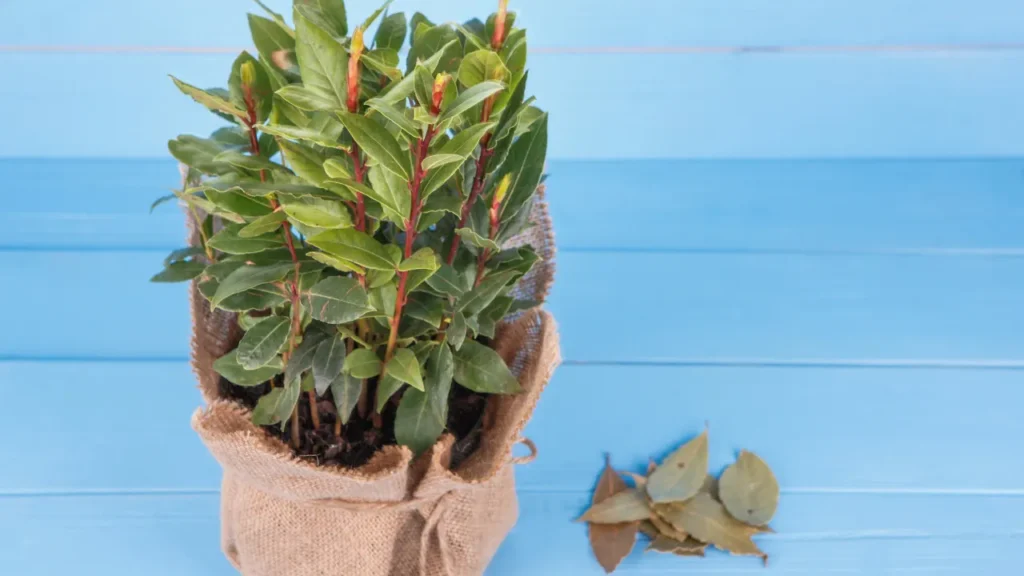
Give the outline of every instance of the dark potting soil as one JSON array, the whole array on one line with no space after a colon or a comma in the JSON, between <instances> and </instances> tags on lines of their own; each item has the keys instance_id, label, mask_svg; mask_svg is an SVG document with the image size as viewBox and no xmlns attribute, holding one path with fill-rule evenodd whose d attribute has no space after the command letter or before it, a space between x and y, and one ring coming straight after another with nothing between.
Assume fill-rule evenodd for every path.
<instances>
[{"instance_id":1,"label":"dark potting soil","mask_svg":"<svg viewBox=\"0 0 1024 576\"><path fill-rule=\"evenodd\" d=\"M378 427L370 415L363 417L356 411L343 428L340 436L335 436L336 409L330 393L318 399L317 405L320 419L320 428L313 428L308 394L302 393L299 400L300 446L295 452L298 457L310 460L319 465L337 465L347 467L357 467L366 463L380 448L397 444L393 431L398 401L388 402L379 417ZM450 397L447 430L456 440L452 453L451 469L454 469L479 447L487 396L453 384ZM250 409L255 407L259 399L270 390L270 382L254 387L240 387L221 377L220 384L222 395L233 398ZM266 432L292 447L290 418L282 428L281 424L263 427ZM368 386L372 393L375 388L375 379L371 379Z\"/></svg>"}]
</instances>

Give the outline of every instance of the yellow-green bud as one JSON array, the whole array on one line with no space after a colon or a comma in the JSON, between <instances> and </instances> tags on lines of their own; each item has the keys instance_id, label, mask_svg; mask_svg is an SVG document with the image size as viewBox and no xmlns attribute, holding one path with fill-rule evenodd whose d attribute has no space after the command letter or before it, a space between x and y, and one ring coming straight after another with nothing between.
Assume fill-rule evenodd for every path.
<instances>
[{"instance_id":1,"label":"yellow-green bud","mask_svg":"<svg viewBox=\"0 0 1024 576\"><path fill-rule=\"evenodd\" d=\"M246 86L252 86L255 80L255 75L256 73L254 64L250 61L241 64L240 69L240 75L242 84Z\"/></svg>"}]
</instances>

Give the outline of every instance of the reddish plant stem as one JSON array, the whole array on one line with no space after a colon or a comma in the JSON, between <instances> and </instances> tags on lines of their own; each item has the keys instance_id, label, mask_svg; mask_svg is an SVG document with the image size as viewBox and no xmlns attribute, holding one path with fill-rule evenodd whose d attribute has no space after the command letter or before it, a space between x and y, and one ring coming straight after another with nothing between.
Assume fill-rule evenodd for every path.
<instances>
[{"instance_id":1,"label":"reddish plant stem","mask_svg":"<svg viewBox=\"0 0 1024 576\"><path fill-rule=\"evenodd\" d=\"M459 224L456 228L461 228L465 227L469 217L472 208L482 191L485 182L486 168L488 160L493 154L493 150L488 148L491 135L486 133L481 142L481 152L476 162L476 169L469 197L463 205L461 212ZM452 265L457 255L461 238L457 234L453 234L452 241L447 260L448 265Z\"/></svg>"},{"instance_id":2,"label":"reddish plant stem","mask_svg":"<svg viewBox=\"0 0 1024 576\"><path fill-rule=\"evenodd\" d=\"M431 142L435 134L434 127L432 126L427 129L425 136L417 141L413 179L409 184L411 196L411 206L410 215L405 224L406 230L404 250L404 259L412 256L419 216L422 208L419 196L420 188L426 173L422 166L423 161L427 156ZM406 289L409 272L399 271L399 277L398 292L395 307L395 312L391 321L389 338L385 355L385 365L392 358L397 342L399 327L402 316L402 312L407 299Z\"/></svg>"},{"instance_id":3,"label":"reddish plant stem","mask_svg":"<svg viewBox=\"0 0 1024 576\"><path fill-rule=\"evenodd\" d=\"M292 324L288 348L283 355L283 360L286 365L297 345L297 339L301 331L301 306L299 290L299 280L301 273L301 267L294 245L294 241L290 223L286 220L281 223L284 239L294 265L294 277L290 283L290 292ZM260 152L259 142L255 127L258 121L255 99L249 86L244 86L244 97L247 107L247 117L246 122L249 134L252 154L258 156ZM301 440L299 431L298 406L296 405L292 415L292 439L293 447L299 449ZM316 404L315 392L309 392L311 419L315 428L319 428L319 416ZM281 207L275 197L269 196L271 208L276 211ZM261 182L266 182L266 171L260 170L260 176Z\"/></svg>"}]
</instances>

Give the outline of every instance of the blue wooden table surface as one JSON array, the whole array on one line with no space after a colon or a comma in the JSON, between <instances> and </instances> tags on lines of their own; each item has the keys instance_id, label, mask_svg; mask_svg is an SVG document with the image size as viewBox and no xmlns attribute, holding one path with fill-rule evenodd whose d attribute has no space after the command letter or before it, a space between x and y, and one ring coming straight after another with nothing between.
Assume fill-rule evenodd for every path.
<instances>
[{"instance_id":1,"label":"blue wooden table surface","mask_svg":"<svg viewBox=\"0 0 1024 576\"><path fill-rule=\"evenodd\" d=\"M634 553L620 567L621 574L1016 574L1024 541L1024 386L1024 8L1018 0L640 0L512 0L531 36L531 87L552 116L549 193L559 246L557 281L548 306L561 325L564 360L526 433L541 446L538 461L517 471L522 516L487 575L600 575L582 526L571 522L585 507L606 450L620 467L638 469L710 423L713 468L723 468L741 447L759 452L774 468L784 491L774 533L761 540L772 562L714 554L703 560ZM248 44L243 0L0 2L0 184L0 301L6 302L0 340L0 399L7 431L0 454L0 574L15 576L232 575L218 548L218 467L188 427L189 415L201 402L187 363L189 324L184 286L148 284L166 252L182 242L182 217L172 206L148 215L149 203L178 182L164 142L178 133L205 133L217 120L174 91L168 72L201 85L221 85L234 53ZM493 11L491 0L398 0L394 7L454 20ZM351 0L350 13L368 13L374 0ZM287 0L268 4L286 12Z\"/></svg>"}]
</instances>

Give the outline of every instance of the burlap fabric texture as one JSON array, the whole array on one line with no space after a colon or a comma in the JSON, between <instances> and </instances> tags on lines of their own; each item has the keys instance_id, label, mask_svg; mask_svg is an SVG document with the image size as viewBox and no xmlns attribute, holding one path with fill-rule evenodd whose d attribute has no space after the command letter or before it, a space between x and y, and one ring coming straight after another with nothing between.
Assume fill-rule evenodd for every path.
<instances>
[{"instance_id":1,"label":"burlap fabric texture","mask_svg":"<svg viewBox=\"0 0 1024 576\"><path fill-rule=\"evenodd\" d=\"M537 308L507 319L496 334L495 347L517 375L524 392L514 396L492 397L488 404L489 415L479 448L454 471L449 466L453 438L447 436L416 459L407 448L394 446L383 449L366 464L356 469L325 467L294 457L290 448L251 423L249 411L235 401L220 396L219 376L212 368L213 361L233 348L241 334L233 315L211 310L194 285L190 293L193 320L192 363L207 405L195 412L191 424L224 470L221 509L223 552L244 576L468 576L481 575L519 515L512 465L531 459L536 447L520 436L542 392L560 360L557 331L551 315ZM555 248L542 192L533 207L533 226L508 245L531 243L545 259L518 285L516 297L543 300L552 282ZM527 443L532 456L514 460L511 450L519 442Z\"/></svg>"}]
</instances>

